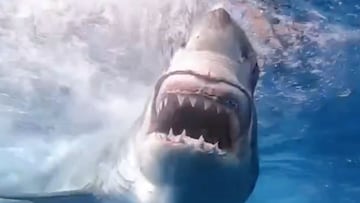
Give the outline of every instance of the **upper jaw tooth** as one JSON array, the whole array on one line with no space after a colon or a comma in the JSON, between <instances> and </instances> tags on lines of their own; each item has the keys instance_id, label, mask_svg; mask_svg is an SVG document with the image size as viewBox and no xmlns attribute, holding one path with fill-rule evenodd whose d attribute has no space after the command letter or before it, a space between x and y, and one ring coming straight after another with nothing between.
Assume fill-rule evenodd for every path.
<instances>
[{"instance_id":1,"label":"upper jaw tooth","mask_svg":"<svg viewBox=\"0 0 360 203\"><path fill-rule=\"evenodd\" d=\"M170 127L169 136L173 136L174 135L172 127L171 129Z\"/></svg>"},{"instance_id":2,"label":"upper jaw tooth","mask_svg":"<svg viewBox=\"0 0 360 203\"><path fill-rule=\"evenodd\" d=\"M165 96L163 103L164 103L164 107L167 106L168 100L167 96L166 98Z\"/></svg>"},{"instance_id":3,"label":"upper jaw tooth","mask_svg":"<svg viewBox=\"0 0 360 203\"><path fill-rule=\"evenodd\" d=\"M205 99L204 102L204 110L206 110L210 108L211 104L211 102Z\"/></svg>"},{"instance_id":4,"label":"upper jaw tooth","mask_svg":"<svg viewBox=\"0 0 360 203\"><path fill-rule=\"evenodd\" d=\"M168 102L168 98L166 97L162 99L158 104L156 110L158 115L160 113L163 108L167 106Z\"/></svg>"},{"instance_id":5,"label":"upper jaw tooth","mask_svg":"<svg viewBox=\"0 0 360 203\"><path fill-rule=\"evenodd\" d=\"M222 109L223 108L219 105L216 105L216 109L218 114L221 113Z\"/></svg>"},{"instance_id":6,"label":"upper jaw tooth","mask_svg":"<svg viewBox=\"0 0 360 203\"><path fill-rule=\"evenodd\" d=\"M186 130L184 129L181 134L180 136L181 136L185 137L186 135Z\"/></svg>"},{"instance_id":7,"label":"upper jaw tooth","mask_svg":"<svg viewBox=\"0 0 360 203\"><path fill-rule=\"evenodd\" d=\"M196 103L197 99L196 97L189 97L189 100L192 107L194 107Z\"/></svg>"},{"instance_id":8,"label":"upper jaw tooth","mask_svg":"<svg viewBox=\"0 0 360 203\"><path fill-rule=\"evenodd\" d=\"M212 101L208 99L204 98L203 101L203 106L204 110L208 110L210 107L214 105L216 109L216 112L219 114L224 111L230 112L228 111L231 111L223 107L219 104L215 103ZM182 94L178 94L176 95L179 105L180 106L184 105L184 102L187 97L189 101L191 106L194 107L195 107L196 104L198 99L196 96L186 95ZM162 102L163 104L161 105L160 110L166 106L168 102L168 98L165 98Z\"/></svg>"},{"instance_id":9,"label":"upper jaw tooth","mask_svg":"<svg viewBox=\"0 0 360 203\"><path fill-rule=\"evenodd\" d=\"M185 96L181 95L177 95L177 98L180 106L182 106L183 102L184 102Z\"/></svg>"},{"instance_id":10,"label":"upper jaw tooth","mask_svg":"<svg viewBox=\"0 0 360 203\"><path fill-rule=\"evenodd\" d=\"M163 103L161 102L157 105L156 112L157 110L157 114L159 114L162 108Z\"/></svg>"}]
</instances>

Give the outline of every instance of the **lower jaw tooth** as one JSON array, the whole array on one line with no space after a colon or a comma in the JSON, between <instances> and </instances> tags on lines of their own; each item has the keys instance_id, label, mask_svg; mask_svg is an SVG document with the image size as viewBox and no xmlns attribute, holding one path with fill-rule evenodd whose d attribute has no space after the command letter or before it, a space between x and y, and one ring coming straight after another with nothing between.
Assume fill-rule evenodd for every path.
<instances>
[{"instance_id":1,"label":"lower jaw tooth","mask_svg":"<svg viewBox=\"0 0 360 203\"><path fill-rule=\"evenodd\" d=\"M200 144L201 143L204 143L204 137L201 135L199 139Z\"/></svg>"},{"instance_id":2,"label":"lower jaw tooth","mask_svg":"<svg viewBox=\"0 0 360 203\"><path fill-rule=\"evenodd\" d=\"M168 135L161 133L157 134L156 136L157 136L161 139L171 142L175 142L185 144L193 147L197 149L203 150L203 151L209 153L207 154L212 154L216 153L216 154L221 156L226 155L226 151L223 150L219 148L219 144L218 142L214 144L209 143L205 142L205 141L202 135L199 139L194 139L190 137L185 136L187 132L183 131L184 132L180 135L176 135L169 133L169 135Z\"/></svg>"},{"instance_id":3,"label":"lower jaw tooth","mask_svg":"<svg viewBox=\"0 0 360 203\"><path fill-rule=\"evenodd\" d=\"M211 148L208 152L210 154L212 154L216 152L215 148Z\"/></svg>"},{"instance_id":4,"label":"lower jaw tooth","mask_svg":"<svg viewBox=\"0 0 360 203\"><path fill-rule=\"evenodd\" d=\"M226 152L218 148L215 149L215 150L218 155L225 155L226 153Z\"/></svg>"},{"instance_id":5,"label":"lower jaw tooth","mask_svg":"<svg viewBox=\"0 0 360 203\"><path fill-rule=\"evenodd\" d=\"M159 133L158 135L160 139L166 139L166 135L162 133Z\"/></svg>"},{"instance_id":6,"label":"lower jaw tooth","mask_svg":"<svg viewBox=\"0 0 360 203\"><path fill-rule=\"evenodd\" d=\"M186 138L185 140L184 138L184 142L189 145L192 145L192 143L191 139Z\"/></svg>"},{"instance_id":7,"label":"lower jaw tooth","mask_svg":"<svg viewBox=\"0 0 360 203\"><path fill-rule=\"evenodd\" d=\"M203 142L199 142L198 144L197 142L197 147L201 149L204 149L204 143Z\"/></svg>"},{"instance_id":8,"label":"lower jaw tooth","mask_svg":"<svg viewBox=\"0 0 360 203\"><path fill-rule=\"evenodd\" d=\"M204 149L204 145L205 145L203 136L201 135L199 139L197 141L197 146L202 149Z\"/></svg>"},{"instance_id":9,"label":"lower jaw tooth","mask_svg":"<svg viewBox=\"0 0 360 203\"><path fill-rule=\"evenodd\" d=\"M185 143L184 136L182 135L177 136L179 137L179 141L177 142L184 143Z\"/></svg>"}]
</instances>

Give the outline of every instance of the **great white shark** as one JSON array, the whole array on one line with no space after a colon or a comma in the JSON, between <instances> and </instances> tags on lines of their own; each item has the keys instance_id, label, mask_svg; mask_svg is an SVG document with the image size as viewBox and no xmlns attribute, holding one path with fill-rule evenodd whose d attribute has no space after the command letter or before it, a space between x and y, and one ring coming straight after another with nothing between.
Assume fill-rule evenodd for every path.
<instances>
[{"instance_id":1,"label":"great white shark","mask_svg":"<svg viewBox=\"0 0 360 203\"><path fill-rule=\"evenodd\" d=\"M195 25L187 43L176 52L172 58L169 66L159 78L154 86L153 93L137 126L137 134L129 139L131 151L143 180L153 188L150 192L150 197L142 201L149 202L174 202L241 203L246 201L255 187L259 172L259 165L257 143L257 115L254 100L254 93L259 76L259 68L257 64L257 56L245 33L224 8L218 8L210 11ZM1 198L27 200L34 202L52 202L57 199L57 202L95 202L87 198L92 190L81 190L41 195L8 195Z\"/></svg>"}]
</instances>

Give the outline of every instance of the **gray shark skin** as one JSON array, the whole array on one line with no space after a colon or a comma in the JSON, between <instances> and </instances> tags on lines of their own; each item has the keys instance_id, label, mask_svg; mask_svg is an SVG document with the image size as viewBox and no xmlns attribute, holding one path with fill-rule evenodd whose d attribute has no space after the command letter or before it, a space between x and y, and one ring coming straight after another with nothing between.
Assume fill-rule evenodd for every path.
<instances>
[{"instance_id":1,"label":"gray shark skin","mask_svg":"<svg viewBox=\"0 0 360 203\"><path fill-rule=\"evenodd\" d=\"M152 186L147 198L138 197L140 202L153 203L190 203L194 202L221 203L242 203L246 201L254 188L258 177L259 169L257 142L257 115L253 97L259 74L256 54L243 30L234 21L228 12L221 7L208 12L195 26L187 43L175 53L168 68L160 77L155 84L153 93L145 109L143 117L139 121L136 135L130 139L131 156L135 158L141 175L146 183ZM52 202L104 202L90 191L73 191L58 193L30 195L0 195L0 198L9 199L25 200L36 203Z\"/></svg>"},{"instance_id":2,"label":"gray shark skin","mask_svg":"<svg viewBox=\"0 0 360 203\"><path fill-rule=\"evenodd\" d=\"M87 193L80 191L71 191L67 192L62 192L45 194L39 195L41 194L23 194L21 195L17 194L13 195L9 194L7 195L1 196L2 199L21 200L28 202L28 201L36 203L65 203L78 202L97 203L97 199L91 193Z\"/></svg>"},{"instance_id":3,"label":"gray shark skin","mask_svg":"<svg viewBox=\"0 0 360 203\"><path fill-rule=\"evenodd\" d=\"M13 200L17 200L21 202L44 203L134 203L138 202L132 199L125 196L97 195L92 193L79 190L80 191L69 191L57 192L42 194L20 194L10 195L12 194L1 196L0 201L0 202L4 202L1 199L8 200L12 200L8 202L13 202ZM6 200L5 203L8 203Z\"/></svg>"},{"instance_id":4,"label":"gray shark skin","mask_svg":"<svg viewBox=\"0 0 360 203\"><path fill-rule=\"evenodd\" d=\"M219 202L238 203L245 202L253 190L259 174L257 142L257 121L253 95L259 75L259 69L256 58L256 54L244 32L225 9L220 8L211 11L200 21L196 25L186 45L174 54L169 67L157 82L149 104L146 111L140 132L137 134L134 147L141 172L149 182L155 186L156 190L155 194L165 194L165 199L156 198L151 202Z\"/></svg>"}]
</instances>

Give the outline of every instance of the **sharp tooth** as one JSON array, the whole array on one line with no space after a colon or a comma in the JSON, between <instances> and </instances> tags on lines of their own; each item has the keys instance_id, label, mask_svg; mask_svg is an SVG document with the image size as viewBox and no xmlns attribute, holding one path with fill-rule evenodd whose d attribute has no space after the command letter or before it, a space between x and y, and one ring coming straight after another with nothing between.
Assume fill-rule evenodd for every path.
<instances>
[{"instance_id":1,"label":"sharp tooth","mask_svg":"<svg viewBox=\"0 0 360 203\"><path fill-rule=\"evenodd\" d=\"M163 102L160 102L160 103L157 108L157 113L158 115L161 111L163 107Z\"/></svg>"},{"instance_id":2,"label":"sharp tooth","mask_svg":"<svg viewBox=\"0 0 360 203\"><path fill-rule=\"evenodd\" d=\"M166 105L167 107L168 100L168 99L169 98L165 97L163 102L165 107Z\"/></svg>"},{"instance_id":3,"label":"sharp tooth","mask_svg":"<svg viewBox=\"0 0 360 203\"><path fill-rule=\"evenodd\" d=\"M208 152L210 154L214 153L218 150L216 150L216 145L217 147L218 143L214 144L210 144L210 148Z\"/></svg>"},{"instance_id":4,"label":"sharp tooth","mask_svg":"<svg viewBox=\"0 0 360 203\"><path fill-rule=\"evenodd\" d=\"M170 127L169 136L173 136L174 135L172 127L171 129Z\"/></svg>"},{"instance_id":5,"label":"sharp tooth","mask_svg":"<svg viewBox=\"0 0 360 203\"><path fill-rule=\"evenodd\" d=\"M166 139L166 135L162 133L160 133L160 138L162 139Z\"/></svg>"},{"instance_id":6,"label":"sharp tooth","mask_svg":"<svg viewBox=\"0 0 360 203\"><path fill-rule=\"evenodd\" d=\"M210 109L208 108L211 106L211 102L207 100L204 100L204 110Z\"/></svg>"},{"instance_id":7,"label":"sharp tooth","mask_svg":"<svg viewBox=\"0 0 360 203\"><path fill-rule=\"evenodd\" d=\"M223 155L227 154L226 153L226 152L222 150L218 150L218 152L217 153L222 156Z\"/></svg>"},{"instance_id":8,"label":"sharp tooth","mask_svg":"<svg viewBox=\"0 0 360 203\"><path fill-rule=\"evenodd\" d=\"M192 107L194 107L197 99L195 98L197 97L189 97L190 102Z\"/></svg>"},{"instance_id":9,"label":"sharp tooth","mask_svg":"<svg viewBox=\"0 0 360 203\"><path fill-rule=\"evenodd\" d=\"M181 134L181 136L185 137L186 135L186 130L184 129Z\"/></svg>"},{"instance_id":10,"label":"sharp tooth","mask_svg":"<svg viewBox=\"0 0 360 203\"><path fill-rule=\"evenodd\" d=\"M190 139L182 135L180 136L183 136L184 143L189 144L191 144L191 140L188 140Z\"/></svg>"},{"instance_id":11,"label":"sharp tooth","mask_svg":"<svg viewBox=\"0 0 360 203\"><path fill-rule=\"evenodd\" d=\"M198 141L198 147L202 149L204 148L204 144L205 145L203 136L201 135Z\"/></svg>"},{"instance_id":12,"label":"sharp tooth","mask_svg":"<svg viewBox=\"0 0 360 203\"><path fill-rule=\"evenodd\" d=\"M217 142L214 146L214 148L215 152L219 155L225 155L226 153L226 152L220 149L218 145L220 143Z\"/></svg>"},{"instance_id":13,"label":"sharp tooth","mask_svg":"<svg viewBox=\"0 0 360 203\"><path fill-rule=\"evenodd\" d=\"M177 95L178 101L179 101L179 105L182 106L183 102L185 97L182 95Z\"/></svg>"},{"instance_id":14,"label":"sharp tooth","mask_svg":"<svg viewBox=\"0 0 360 203\"><path fill-rule=\"evenodd\" d=\"M179 142L181 143L185 143L184 136L182 134L178 136L179 138Z\"/></svg>"},{"instance_id":15,"label":"sharp tooth","mask_svg":"<svg viewBox=\"0 0 360 203\"><path fill-rule=\"evenodd\" d=\"M156 109L156 113L159 114L160 112L161 106L160 108L161 104L161 103L157 105Z\"/></svg>"},{"instance_id":16,"label":"sharp tooth","mask_svg":"<svg viewBox=\"0 0 360 203\"><path fill-rule=\"evenodd\" d=\"M220 114L222 110L222 107L220 105L216 105L217 113Z\"/></svg>"},{"instance_id":17,"label":"sharp tooth","mask_svg":"<svg viewBox=\"0 0 360 203\"><path fill-rule=\"evenodd\" d=\"M160 105L160 112L162 110L164 106L164 102L162 101Z\"/></svg>"},{"instance_id":18,"label":"sharp tooth","mask_svg":"<svg viewBox=\"0 0 360 203\"><path fill-rule=\"evenodd\" d=\"M202 134L199 138L199 142L202 143L204 143L204 138Z\"/></svg>"}]
</instances>

